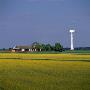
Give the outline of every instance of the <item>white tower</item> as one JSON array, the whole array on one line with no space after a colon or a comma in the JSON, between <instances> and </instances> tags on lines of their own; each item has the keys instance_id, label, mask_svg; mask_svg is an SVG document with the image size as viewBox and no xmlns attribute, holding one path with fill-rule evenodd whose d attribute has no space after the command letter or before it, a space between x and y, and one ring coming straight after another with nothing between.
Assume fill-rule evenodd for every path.
<instances>
[{"instance_id":1,"label":"white tower","mask_svg":"<svg viewBox=\"0 0 90 90\"><path fill-rule=\"evenodd\" d=\"M70 30L71 36L71 50L74 50L73 41L73 32L74 34L75 30Z\"/></svg>"}]
</instances>

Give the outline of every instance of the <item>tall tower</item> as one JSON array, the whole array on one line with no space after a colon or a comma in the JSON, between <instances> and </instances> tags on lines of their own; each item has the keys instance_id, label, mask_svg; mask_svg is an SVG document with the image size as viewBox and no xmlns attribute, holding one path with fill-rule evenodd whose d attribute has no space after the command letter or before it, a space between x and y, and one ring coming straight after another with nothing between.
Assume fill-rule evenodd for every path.
<instances>
[{"instance_id":1,"label":"tall tower","mask_svg":"<svg viewBox=\"0 0 90 90\"><path fill-rule=\"evenodd\" d=\"M71 50L75 50L74 49L73 43L74 45L73 40L73 33L76 31L74 30L70 30L71 36Z\"/></svg>"}]
</instances>

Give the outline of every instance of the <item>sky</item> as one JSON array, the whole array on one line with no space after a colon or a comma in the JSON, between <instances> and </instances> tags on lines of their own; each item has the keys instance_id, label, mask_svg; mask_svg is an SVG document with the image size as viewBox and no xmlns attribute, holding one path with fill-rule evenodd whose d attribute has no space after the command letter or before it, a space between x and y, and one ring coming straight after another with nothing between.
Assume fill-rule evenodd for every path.
<instances>
[{"instance_id":1,"label":"sky","mask_svg":"<svg viewBox=\"0 0 90 90\"><path fill-rule=\"evenodd\" d=\"M0 0L0 48L8 48L12 47L16 45L29 45L34 42L36 42L36 41L41 43L48 44L49 43L53 45L55 42L59 42L65 47L70 47L70 34L69 30L71 29L75 29L76 30L74 34L74 47L90 47L90 0Z\"/></svg>"}]
</instances>

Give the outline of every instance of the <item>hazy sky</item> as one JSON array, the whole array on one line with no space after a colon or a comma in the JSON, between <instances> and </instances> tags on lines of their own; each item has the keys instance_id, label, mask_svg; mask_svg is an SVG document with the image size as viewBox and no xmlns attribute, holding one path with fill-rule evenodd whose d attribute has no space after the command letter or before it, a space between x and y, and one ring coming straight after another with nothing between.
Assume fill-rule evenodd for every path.
<instances>
[{"instance_id":1,"label":"hazy sky","mask_svg":"<svg viewBox=\"0 0 90 90\"><path fill-rule=\"evenodd\" d=\"M76 31L74 35L74 39L75 47L82 46L90 46L90 0L0 0L0 48L5 48L12 47L15 45L28 45L35 41L37 41L41 43L48 43L52 44L56 42L61 42L61 44L65 47L70 47L70 36L69 29L75 29Z\"/></svg>"}]
</instances>

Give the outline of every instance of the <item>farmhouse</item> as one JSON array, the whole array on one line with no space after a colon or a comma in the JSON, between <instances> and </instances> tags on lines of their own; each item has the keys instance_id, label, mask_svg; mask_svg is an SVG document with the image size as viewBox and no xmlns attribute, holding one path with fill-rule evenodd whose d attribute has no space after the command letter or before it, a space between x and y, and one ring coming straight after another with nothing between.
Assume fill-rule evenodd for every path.
<instances>
[{"instance_id":1,"label":"farmhouse","mask_svg":"<svg viewBox=\"0 0 90 90\"><path fill-rule=\"evenodd\" d=\"M41 51L41 47L40 47L39 43L35 42L30 45L18 45L12 48L11 51L14 52L32 52Z\"/></svg>"},{"instance_id":2,"label":"farmhouse","mask_svg":"<svg viewBox=\"0 0 90 90\"><path fill-rule=\"evenodd\" d=\"M29 46L15 46L14 48L13 46L12 52L34 52L38 51L35 47ZM41 51L40 49L39 51Z\"/></svg>"}]
</instances>

